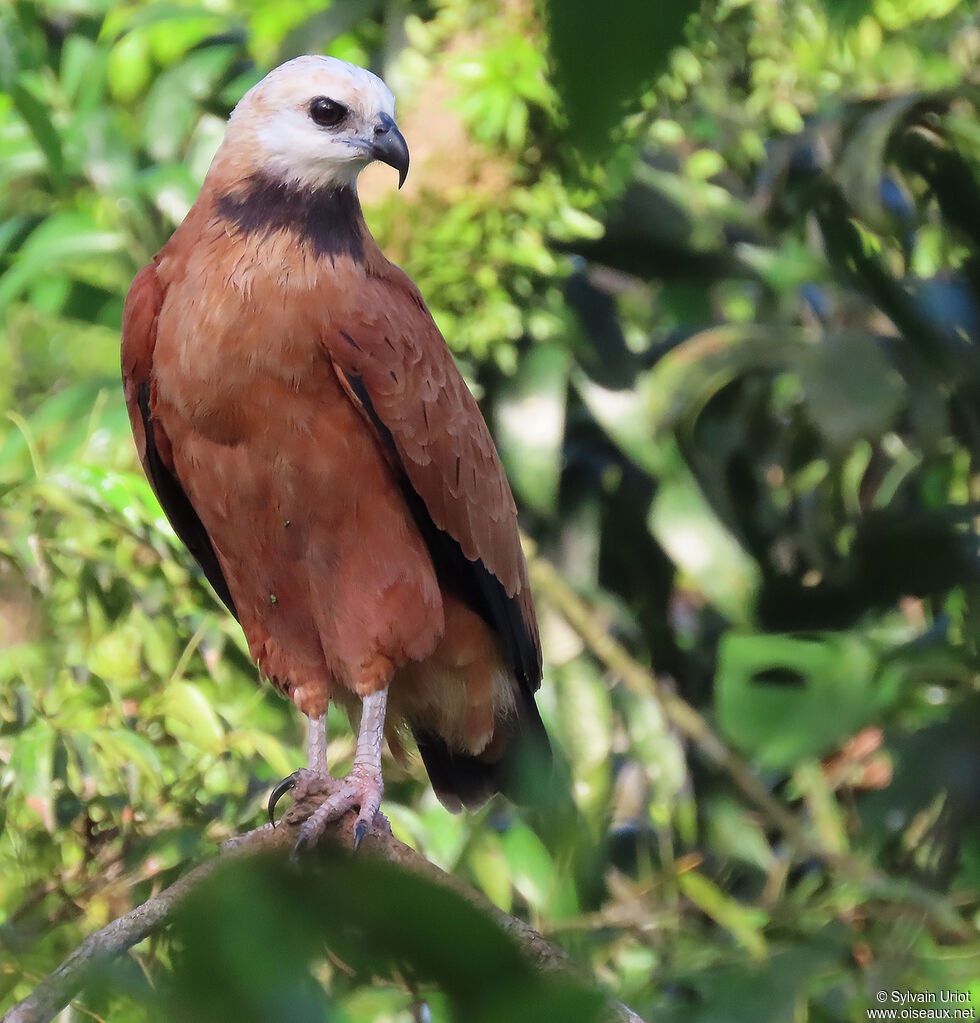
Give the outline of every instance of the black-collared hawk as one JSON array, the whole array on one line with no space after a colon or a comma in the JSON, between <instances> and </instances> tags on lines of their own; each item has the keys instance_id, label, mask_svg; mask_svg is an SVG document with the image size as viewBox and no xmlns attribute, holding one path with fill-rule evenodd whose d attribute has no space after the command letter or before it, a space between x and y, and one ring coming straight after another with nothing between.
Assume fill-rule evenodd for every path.
<instances>
[{"instance_id":1,"label":"black-collared hawk","mask_svg":"<svg viewBox=\"0 0 980 1023\"><path fill-rule=\"evenodd\" d=\"M541 676L541 652L513 498L486 424L418 290L408 276L384 257L366 227L355 190L359 171L376 159L407 175L409 150L394 120L394 98L383 82L368 71L333 58L306 55L276 68L237 104L195 205L169 241L132 282L123 317L122 372L131 422L142 465L170 522L242 629L258 669L310 719L309 764L278 787L330 793L303 826L300 843L314 843L328 822L357 807L356 840L374 823L382 795L381 741L411 730L438 797L451 809L476 806L508 785L516 749L548 746L533 697ZM325 720L332 699L360 723L353 769L343 780L327 774Z\"/></svg>"}]
</instances>

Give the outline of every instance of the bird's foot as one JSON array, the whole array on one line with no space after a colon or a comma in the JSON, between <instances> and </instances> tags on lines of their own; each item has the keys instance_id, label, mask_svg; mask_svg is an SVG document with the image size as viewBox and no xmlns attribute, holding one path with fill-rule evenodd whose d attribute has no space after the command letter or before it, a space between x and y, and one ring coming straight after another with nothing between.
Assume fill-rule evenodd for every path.
<instances>
[{"instance_id":1,"label":"bird's foot","mask_svg":"<svg viewBox=\"0 0 980 1023\"><path fill-rule=\"evenodd\" d=\"M278 783L270 795L268 805L269 822L276 826L274 812L279 801L287 792L291 792L295 807L307 802L321 803L339 789L341 782L328 774L309 769L301 768Z\"/></svg>"},{"instance_id":2,"label":"bird's foot","mask_svg":"<svg viewBox=\"0 0 980 1023\"><path fill-rule=\"evenodd\" d=\"M346 778L338 779L306 769L300 769L279 784L270 797L270 820L276 803L286 791L291 791L295 802L283 819L293 822L302 820L292 856L316 845L329 823L339 819L352 809L357 808L358 812L354 827L354 849L358 847L365 835L374 828L390 832L388 821L379 811L384 784L379 773L363 767L356 766Z\"/></svg>"},{"instance_id":3,"label":"bird's foot","mask_svg":"<svg viewBox=\"0 0 980 1023\"><path fill-rule=\"evenodd\" d=\"M364 836L377 825L387 828L388 822L379 812L383 789L383 782L379 772L355 766L349 775L334 783L336 787L301 825L296 845L297 852L315 846L329 823L338 819L355 807L359 810L354 827L354 849L358 847Z\"/></svg>"}]
</instances>

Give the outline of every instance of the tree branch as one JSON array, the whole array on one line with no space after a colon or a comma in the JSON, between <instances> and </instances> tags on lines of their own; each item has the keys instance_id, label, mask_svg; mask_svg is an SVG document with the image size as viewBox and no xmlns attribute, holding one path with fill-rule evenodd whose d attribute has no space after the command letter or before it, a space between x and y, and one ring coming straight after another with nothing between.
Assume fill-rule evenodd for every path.
<instances>
[{"instance_id":1,"label":"tree branch","mask_svg":"<svg viewBox=\"0 0 980 1023\"><path fill-rule=\"evenodd\" d=\"M160 893L88 937L24 999L5 1013L0 1023L49 1023L78 993L91 975L103 964L124 953L169 923L181 903L221 864L234 857L267 853L287 855L295 843L298 826L313 808L298 802L288 809L277 827L265 825L225 842L217 856L197 866ZM547 941L525 922L501 910L481 894L464 884L388 833L376 830L365 837L357 854L376 856L460 894L495 921L515 942L531 968L542 973L571 971L575 968L563 950ZM323 842L353 849L352 815L329 827ZM607 1023L643 1023L642 1019L622 1003L609 998Z\"/></svg>"}]
</instances>

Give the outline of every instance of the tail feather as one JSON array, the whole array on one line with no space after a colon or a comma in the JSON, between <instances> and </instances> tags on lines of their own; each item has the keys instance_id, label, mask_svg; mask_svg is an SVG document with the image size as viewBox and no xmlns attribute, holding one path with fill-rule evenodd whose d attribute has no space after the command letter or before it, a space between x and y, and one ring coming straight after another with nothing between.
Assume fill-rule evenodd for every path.
<instances>
[{"instance_id":1,"label":"tail feather","mask_svg":"<svg viewBox=\"0 0 980 1023\"><path fill-rule=\"evenodd\" d=\"M518 804L535 804L542 801L552 782L552 761L550 744L532 695L521 687L516 710L498 723L493 739L482 753L475 755L451 749L444 739L430 730L414 725L413 731L419 751L436 795L447 809L458 813L464 806L471 810L478 809L493 795L500 792Z\"/></svg>"}]
</instances>

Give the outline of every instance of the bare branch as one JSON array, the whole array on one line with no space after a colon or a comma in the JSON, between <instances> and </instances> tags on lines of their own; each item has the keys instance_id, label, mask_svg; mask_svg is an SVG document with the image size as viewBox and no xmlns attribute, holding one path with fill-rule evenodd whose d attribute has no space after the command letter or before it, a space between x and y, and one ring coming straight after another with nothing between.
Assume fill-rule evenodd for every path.
<instances>
[{"instance_id":1,"label":"bare branch","mask_svg":"<svg viewBox=\"0 0 980 1023\"><path fill-rule=\"evenodd\" d=\"M26 998L5 1013L0 1023L48 1023L72 1000L99 966L123 954L156 931L167 925L180 905L216 867L234 857L273 852L286 856L294 845L297 827L310 811L310 807L296 803L286 811L278 828L266 825L225 842L218 856L196 867L143 904L89 936ZM377 856L459 894L492 918L516 943L531 967L539 972L560 972L574 968L565 953L542 937L526 923L501 910L482 895L445 872L387 832L376 831L366 836L357 854ZM352 816L331 826L325 841L349 850L353 847ZM642 1019L620 1002L609 999L609 1023L642 1023Z\"/></svg>"}]
</instances>

